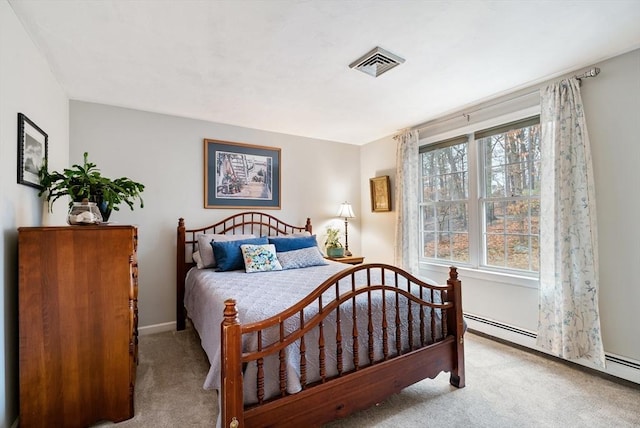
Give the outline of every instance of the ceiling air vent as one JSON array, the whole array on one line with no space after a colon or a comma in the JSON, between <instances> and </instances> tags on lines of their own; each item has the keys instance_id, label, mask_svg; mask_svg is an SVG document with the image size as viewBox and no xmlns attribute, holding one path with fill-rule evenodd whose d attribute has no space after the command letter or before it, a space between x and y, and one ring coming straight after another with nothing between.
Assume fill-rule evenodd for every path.
<instances>
[{"instance_id":1,"label":"ceiling air vent","mask_svg":"<svg viewBox=\"0 0 640 428\"><path fill-rule=\"evenodd\" d=\"M378 77L385 72L405 62L404 59L385 50L379 47L377 47L349 65L349 67L361 71L374 77Z\"/></svg>"}]
</instances>

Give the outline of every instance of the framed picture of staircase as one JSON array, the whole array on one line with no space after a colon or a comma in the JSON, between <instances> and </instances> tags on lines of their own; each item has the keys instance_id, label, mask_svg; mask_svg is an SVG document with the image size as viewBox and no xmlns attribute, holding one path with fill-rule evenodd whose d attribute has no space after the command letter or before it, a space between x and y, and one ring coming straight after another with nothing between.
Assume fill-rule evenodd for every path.
<instances>
[{"instance_id":1,"label":"framed picture of staircase","mask_svg":"<svg viewBox=\"0 0 640 428\"><path fill-rule=\"evenodd\" d=\"M280 184L280 177L281 149L276 147L270 147L208 139L204 139L204 208L242 208L281 209Z\"/></svg>"}]
</instances>

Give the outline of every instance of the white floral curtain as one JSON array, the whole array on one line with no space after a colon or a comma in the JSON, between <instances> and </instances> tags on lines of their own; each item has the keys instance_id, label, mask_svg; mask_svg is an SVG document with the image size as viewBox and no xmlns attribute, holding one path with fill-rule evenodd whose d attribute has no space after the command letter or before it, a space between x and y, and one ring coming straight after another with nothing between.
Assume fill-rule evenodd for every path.
<instances>
[{"instance_id":1,"label":"white floral curtain","mask_svg":"<svg viewBox=\"0 0 640 428\"><path fill-rule=\"evenodd\" d=\"M599 366L605 365L598 306L598 258L594 180L589 140L584 115L578 79L572 78L548 86L541 94L542 156L541 173L540 258L540 287L539 318L537 344L553 353L566 359L584 358Z\"/></svg>"},{"instance_id":2,"label":"white floral curtain","mask_svg":"<svg viewBox=\"0 0 640 428\"><path fill-rule=\"evenodd\" d=\"M407 130L395 137L398 141L397 148L397 163L396 176L395 203L397 216L396 221L395 246L395 264L413 274L418 275L419 229L418 204L420 200L419 189L419 174L418 131L411 131Z\"/></svg>"}]
</instances>

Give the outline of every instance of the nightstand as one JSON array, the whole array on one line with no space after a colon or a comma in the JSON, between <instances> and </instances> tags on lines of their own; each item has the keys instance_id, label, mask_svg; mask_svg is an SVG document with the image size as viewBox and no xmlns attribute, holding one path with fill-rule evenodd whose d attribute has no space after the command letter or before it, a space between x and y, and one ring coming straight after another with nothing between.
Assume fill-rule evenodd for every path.
<instances>
[{"instance_id":1,"label":"nightstand","mask_svg":"<svg viewBox=\"0 0 640 428\"><path fill-rule=\"evenodd\" d=\"M352 256L347 256L343 257L326 257L327 259L339 262L348 264L355 265L363 263L364 259L364 257Z\"/></svg>"}]
</instances>

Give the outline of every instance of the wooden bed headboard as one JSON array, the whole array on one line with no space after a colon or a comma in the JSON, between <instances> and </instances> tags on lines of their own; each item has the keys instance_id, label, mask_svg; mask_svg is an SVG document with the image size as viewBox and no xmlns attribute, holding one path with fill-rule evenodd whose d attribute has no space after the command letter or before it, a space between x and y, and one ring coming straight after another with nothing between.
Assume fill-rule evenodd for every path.
<instances>
[{"instance_id":1,"label":"wooden bed headboard","mask_svg":"<svg viewBox=\"0 0 640 428\"><path fill-rule=\"evenodd\" d=\"M311 219L307 217L305 226L294 226L284 222L271 215L258 212L243 212L231 216L211 225L195 229L186 229L183 217L178 220L177 233L176 274L176 330L185 330L186 315L184 307L185 279L187 273L195 264L192 259L192 254L196 249L197 235L204 234L253 234L257 236L271 236L286 235L294 233L307 232L312 233Z\"/></svg>"}]
</instances>

